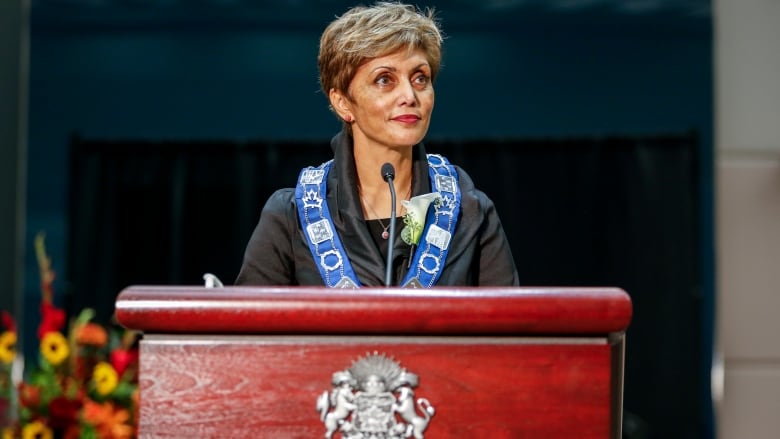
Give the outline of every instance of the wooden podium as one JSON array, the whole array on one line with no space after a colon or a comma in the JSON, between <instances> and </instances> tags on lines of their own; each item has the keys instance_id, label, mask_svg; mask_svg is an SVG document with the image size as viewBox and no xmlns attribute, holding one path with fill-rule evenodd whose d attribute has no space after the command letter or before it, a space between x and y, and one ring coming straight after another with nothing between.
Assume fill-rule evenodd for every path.
<instances>
[{"instance_id":1,"label":"wooden podium","mask_svg":"<svg viewBox=\"0 0 780 439\"><path fill-rule=\"evenodd\" d=\"M140 438L324 438L331 426L334 438L526 438L619 438L621 434L625 332L633 312L629 296L618 288L449 288L417 290L367 288L349 291L314 288L225 287L221 288L134 286L121 291L116 303L116 315L122 326L144 332L140 347Z\"/></svg>"}]
</instances>

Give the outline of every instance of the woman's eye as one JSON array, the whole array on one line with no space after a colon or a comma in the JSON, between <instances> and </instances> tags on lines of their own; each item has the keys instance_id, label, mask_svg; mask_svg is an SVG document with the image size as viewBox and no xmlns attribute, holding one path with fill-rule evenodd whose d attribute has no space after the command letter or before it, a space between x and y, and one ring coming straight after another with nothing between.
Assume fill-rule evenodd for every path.
<instances>
[{"instance_id":1,"label":"woman's eye","mask_svg":"<svg viewBox=\"0 0 780 439\"><path fill-rule=\"evenodd\" d=\"M421 74L414 78L414 82L417 84L422 85L426 85L429 83L429 79L428 76L424 75Z\"/></svg>"},{"instance_id":2,"label":"woman's eye","mask_svg":"<svg viewBox=\"0 0 780 439\"><path fill-rule=\"evenodd\" d=\"M381 86L388 85L391 83L391 79L387 76L380 76L380 77L376 79L375 83Z\"/></svg>"}]
</instances>

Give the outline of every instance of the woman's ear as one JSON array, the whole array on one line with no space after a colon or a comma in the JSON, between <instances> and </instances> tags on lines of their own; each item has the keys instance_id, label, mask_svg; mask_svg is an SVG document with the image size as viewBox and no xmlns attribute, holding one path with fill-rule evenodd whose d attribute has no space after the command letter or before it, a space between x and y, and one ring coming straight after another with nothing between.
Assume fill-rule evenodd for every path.
<instances>
[{"instance_id":1,"label":"woman's ear","mask_svg":"<svg viewBox=\"0 0 780 439\"><path fill-rule=\"evenodd\" d=\"M331 106L340 118L346 122L350 123L354 121L349 100L339 91L332 87L329 92L329 99Z\"/></svg>"}]
</instances>

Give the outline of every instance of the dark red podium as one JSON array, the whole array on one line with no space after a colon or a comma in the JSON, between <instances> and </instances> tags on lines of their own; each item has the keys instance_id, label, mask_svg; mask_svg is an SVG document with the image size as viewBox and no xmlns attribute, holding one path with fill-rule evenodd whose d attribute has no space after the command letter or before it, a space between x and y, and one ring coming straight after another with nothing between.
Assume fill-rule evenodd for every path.
<instances>
[{"instance_id":1,"label":"dark red podium","mask_svg":"<svg viewBox=\"0 0 780 439\"><path fill-rule=\"evenodd\" d=\"M142 332L140 368L140 437L289 438L378 438L620 438L625 332L631 318L631 298L617 288L455 288L424 290L379 289L329 290L314 288L277 288L129 287L120 293L115 307L119 323Z\"/></svg>"}]
</instances>

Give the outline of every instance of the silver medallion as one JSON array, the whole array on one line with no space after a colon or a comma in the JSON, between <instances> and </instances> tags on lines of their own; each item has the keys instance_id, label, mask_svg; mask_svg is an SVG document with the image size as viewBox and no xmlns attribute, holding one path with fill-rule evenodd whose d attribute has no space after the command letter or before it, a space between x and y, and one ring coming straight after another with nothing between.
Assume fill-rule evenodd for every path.
<instances>
[{"instance_id":1,"label":"silver medallion","mask_svg":"<svg viewBox=\"0 0 780 439\"><path fill-rule=\"evenodd\" d=\"M306 227L307 232L312 242L319 244L325 241L330 240L333 236L332 230L330 226L330 222L326 219L322 219L314 223L308 224Z\"/></svg>"},{"instance_id":2,"label":"silver medallion","mask_svg":"<svg viewBox=\"0 0 780 439\"><path fill-rule=\"evenodd\" d=\"M417 277L412 277L407 283L402 286L402 288L407 289L417 289L424 288L424 287L421 283Z\"/></svg>"},{"instance_id":3,"label":"silver medallion","mask_svg":"<svg viewBox=\"0 0 780 439\"><path fill-rule=\"evenodd\" d=\"M309 184L313 184L317 185L321 183L323 179L324 175L324 169L319 169L311 168L303 171L300 180L303 185Z\"/></svg>"},{"instance_id":4,"label":"silver medallion","mask_svg":"<svg viewBox=\"0 0 780 439\"><path fill-rule=\"evenodd\" d=\"M431 224L425 238L426 242L439 248L443 250L448 248L451 238L451 233L435 224Z\"/></svg>"},{"instance_id":5,"label":"silver medallion","mask_svg":"<svg viewBox=\"0 0 780 439\"><path fill-rule=\"evenodd\" d=\"M335 288L346 289L355 289L359 288L357 284L348 277L345 276L340 279L338 283L333 287Z\"/></svg>"},{"instance_id":6,"label":"silver medallion","mask_svg":"<svg viewBox=\"0 0 780 439\"><path fill-rule=\"evenodd\" d=\"M424 398L414 398L414 389L418 384L419 380L416 374L407 371L392 359L375 352L355 361L349 369L335 372L332 377L333 390L325 391L318 397L316 405L326 429L325 438L330 439L339 432L342 439L398 439L407 438L424 439L424 433L436 409Z\"/></svg>"},{"instance_id":7,"label":"silver medallion","mask_svg":"<svg viewBox=\"0 0 780 439\"><path fill-rule=\"evenodd\" d=\"M445 175L437 174L435 178L435 185L438 192L442 192L455 193L457 190L457 183L456 179L451 176Z\"/></svg>"}]
</instances>

